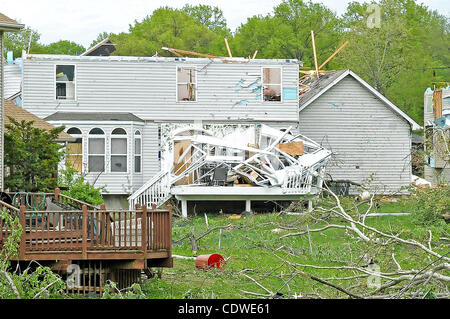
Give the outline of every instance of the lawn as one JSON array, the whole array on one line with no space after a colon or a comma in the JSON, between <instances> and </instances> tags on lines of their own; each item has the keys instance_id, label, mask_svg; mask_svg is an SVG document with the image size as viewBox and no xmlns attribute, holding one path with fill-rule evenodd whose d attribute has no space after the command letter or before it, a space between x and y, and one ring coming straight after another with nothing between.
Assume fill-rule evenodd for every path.
<instances>
[{"instance_id":1,"label":"lawn","mask_svg":"<svg viewBox=\"0 0 450 319\"><path fill-rule=\"evenodd\" d=\"M344 220L329 217L325 222L316 220L319 212L306 216L295 216L276 213L259 214L233 219L224 214L208 214L208 227L204 216L192 216L188 220L173 219L173 254L184 256L218 253L228 260L223 270L214 269L207 271L196 269L194 260L174 259L174 267L163 270L162 277L149 279L142 286L147 298L260 298L271 292L290 298L298 297L303 298L347 298L345 294L331 287L297 274L289 263L329 266L339 266L348 265L363 266L374 262L384 272L397 270L397 266L392 256L394 252L395 259L404 269L411 268L419 269L431 261L418 248L408 245L391 244L385 245L369 245L347 230L334 228L319 232L310 232L310 240L308 234L281 238L285 234L323 227L327 223L344 224ZM441 237L448 237L449 227L444 223L430 227L422 227L414 224L411 216L386 216L369 218L366 223L383 231L398 234L403 238L412 238L426 244L429 238L429 229L433 235L432 243L441 254L449 250L448 241L441 241ZM348 289L355 285L366 286L367 278L352 280L336 280L332 277L355 276L354 270L316 269L302 267L298 269ZM409 199L399 197L396 202L385 202L378 200L373 212L414 212L414 207ZM191 233L197 238L208 230L218 226L226 226L223 230L215 229L197 241L198 251L193 253L193 247L188 237ZM346 205L354 205L353 199L348 198L342 202ZM358 209L363 210L367 204L362 204Z\"/></svg>"}]
</instances>

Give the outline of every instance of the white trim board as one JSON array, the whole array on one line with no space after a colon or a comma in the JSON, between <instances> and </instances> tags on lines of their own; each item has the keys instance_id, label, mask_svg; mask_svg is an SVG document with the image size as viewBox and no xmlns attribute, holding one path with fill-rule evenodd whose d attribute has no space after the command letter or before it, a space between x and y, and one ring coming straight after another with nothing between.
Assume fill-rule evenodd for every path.
<instances>
[{"instance_id":1,"label":"white trim board","mask_svg":"<svg viewBox=\"0 0 450 319\"><path fill-rule=\"evenodd\" d=\"M406 114L380 93L374 88L352 71L348 69L336 79L324 88L305 103L299 107L299 113L313 102L319 97L347 76L350 75L370 91L378 98L386 104L395 112L398 114L408 122L409 122L413 130L422 129L422 127Z\"/></svg>"}]
</instances>

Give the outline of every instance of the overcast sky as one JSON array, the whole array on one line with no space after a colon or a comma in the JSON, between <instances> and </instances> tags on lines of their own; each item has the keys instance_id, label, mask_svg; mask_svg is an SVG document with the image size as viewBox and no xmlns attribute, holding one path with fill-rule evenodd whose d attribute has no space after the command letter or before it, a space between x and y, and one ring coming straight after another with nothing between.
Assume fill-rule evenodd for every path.
<instances>
[{"instance_id":1,"label":"overcast sky","mask_svg":"<svg viewBox=\"0 0 450 319\"><path fill-rule=\"evenodd\" d=\"M0 12L38 31L41 35L41 42L46 44L60 40L71 40L88 47L98 34L104 31L116 33L128 31L129 24L133 24L134 20L139 21L154 10L162 6L180 8L187 3L194 5L199 4L207 4L221 8L229 26L233 32L241 23L245 23L248 17L259 14L266 14L272 12L274 6L282 2L281 0L162 0L129 0L125 1L107 0L0 0ZM450 15L450 0L418 0L433 9L439 10L443 14ZM346 5L351 0L313 0L313 2L320 2L326 5L339 14L345 13Z\"/></svg>"}]
</instances>

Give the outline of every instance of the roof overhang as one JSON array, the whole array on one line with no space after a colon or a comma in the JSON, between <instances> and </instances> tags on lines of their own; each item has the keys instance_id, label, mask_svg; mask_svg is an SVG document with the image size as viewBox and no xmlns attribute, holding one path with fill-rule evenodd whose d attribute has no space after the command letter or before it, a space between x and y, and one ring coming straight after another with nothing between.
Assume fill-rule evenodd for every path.
<instances>
[{"instance_id":1,"label":"roof overhang","mask_svg":"<svg viewBox=\"0 0 450 319\"><path fill-rule=\"evenodd\" d=\"M395 112L407 121L411 126L413 131L414 130L422 129L423 128L410 117L396 106L383 95L361 78L355 73L349 69L344 72L337 78L320 91L320 92L310 99L307 102L300 106L299 111L300 112L313 102L319 97L347 76L350 75L354 78L371 92L378 98L386 104Z\"/></svg>"},{"instance_id":2,"label":"roof overhang","mask_svg":"<svg viewBox=\"0 0 450 319\"><path fill-rule=\"evenodd\" d=\"M17 32L24 28L25 25L23 24L14 23L0 22L0 31L9 32Z\"/></svg>"}]
</instances>

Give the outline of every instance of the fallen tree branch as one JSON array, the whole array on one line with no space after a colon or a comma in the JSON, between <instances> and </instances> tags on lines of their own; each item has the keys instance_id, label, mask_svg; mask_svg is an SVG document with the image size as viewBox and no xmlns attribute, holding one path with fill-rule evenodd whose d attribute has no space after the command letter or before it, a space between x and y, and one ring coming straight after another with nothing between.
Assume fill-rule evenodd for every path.
<instances>
[{"instance_id":1,"label":"fallen tree branch","mask_svg":"<svg viewBox=\"0 0 450 319\"><path fill-rule=\"evenodd\" d=\"M1 272L7 280L12 289L15 294L17 298L17 299L21 299L20 293L19 292L17 288L12 279L6 271L1 271Z\"/></svg>"},{"instance_id":2,"label":"fallen tree branch","mask_svg":"<svg viewBox=\"0 0 450 319\"><path fill-rule=\"evenodd\" d=\"M41 295L44 291L47 291L47 289L54 285L56 282L60 281L60 278L58 278L52 282L45 287L40 290L33 298L34 299L35 299Z\"/></svg>"}]
</instances>

